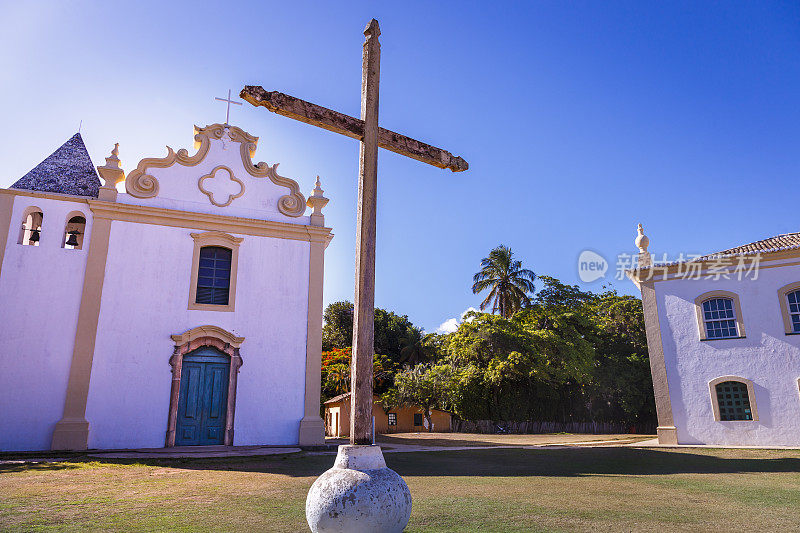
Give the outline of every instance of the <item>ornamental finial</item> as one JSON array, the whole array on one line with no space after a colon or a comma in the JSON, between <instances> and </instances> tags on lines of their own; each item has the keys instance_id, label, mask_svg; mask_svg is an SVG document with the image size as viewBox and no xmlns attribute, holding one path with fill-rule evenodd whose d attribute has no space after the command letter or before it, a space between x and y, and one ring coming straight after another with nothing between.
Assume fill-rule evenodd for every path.
<instances>
[{"instance_id":1,"label":"ornamental finial","mask_svg":"<svg viewBox=\"0 0 800 533\"><path fill-rule=\"evenodd\" d=\"M639 250L640 253L647 253L649 244L649 239L645 234L644 236L643 227L640 222L638 225L638 234L635 240L635 245Z\"/></svg>"},{"instance_id":2,"label":"ornamental finial","mask_svg":"<svg viewBox=\"0 0 800 533\"><path fill-rule=\"evenodd\" d=\"M111 155L105 158L107 164L97 167L98 175L102 178L104 182L100 188L98 199L100 200L115 201L117 194L116 185L125 180L125 173L121 166L121 162L118 156L119 152L119 143L115 143L114 147L111 152Z\"/></svg>"},{"instance_id":3,"label":"ornamental finial","mask_svg":"<svg viewBox=\"0 0 800 533\"><path fill-rule=\"evenodd\" d=\"M324 191L321 187L321 184L319 176L317 176L315 187L312 192L312 194L307 200L306 204L313 209L310 219L311 225L320 226L324 226L324 216L321 211L330 200L323 196Z\"/></svg>"},{"instance_id":4,"label":"ornamental finial","mask_svg":"<svg viewBox=\"0 0 800 533\"><path fill-rule=\"evenodd\" d=\"M105 158L106 162L105 168L121 169L120 160L118 156L119 154L119 143L115 143L110 156Z\"/></svg>"}]
</instances>

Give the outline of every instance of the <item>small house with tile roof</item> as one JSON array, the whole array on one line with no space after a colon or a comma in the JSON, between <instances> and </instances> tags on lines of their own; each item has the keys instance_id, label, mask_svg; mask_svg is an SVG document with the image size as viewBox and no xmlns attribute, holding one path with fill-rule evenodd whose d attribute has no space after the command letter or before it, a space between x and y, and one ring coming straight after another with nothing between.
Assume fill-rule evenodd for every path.
<instances>
[{"instance_id":1,"label":"small house with tile roof","mask_svg":"<svg viewBox=\"0 0 800 533\"><path fill-rule=\"evenodd\" d=\"M307 199L296 181L278 174L277 165L253 162L258 138L233 125L216 124L194 128L194 150L167 148L166 156L146 158L125 172L116 145L101 167L94 165L79 133L6 189L0 189L0 329L0 450L48 450L121 449L201 445L314 445L324 443L324 426L320 414L320 371L324 251L332 237L321 210L326 203L319 179Z\"/></svg>"},{"instance_id":2,"label":"small house with tile roof","mask_svg":"<svg viewBox=\"0 0 800 533\"><path fill-rule=\"evenodd\" d=\"M759 446L800 446L800 233L783 234L683 261L655 263L648 249L649 241L640 224L635 243L639 250L637 266L626 273L641 291L658 420L658 437L660 443Z\"/></svg>"},{"instance_id":3,"label":"small house with tile roof","mask_svg":"<svg viewBox=\"0 0 800 533\"><path fill-rule=\"evenodd\" d=\"M373 417L375 425L375 433L384 434L414 432L451 432L452 416L449 412L436 409L431 409L430 417L426 417L424 408L411 405L400 405L388 410L384 408L378 396L373 397ZM349 437L351 407L350 392L328 399L324 404L324 419L327 437Z\"/></svg>"}]
</instances>

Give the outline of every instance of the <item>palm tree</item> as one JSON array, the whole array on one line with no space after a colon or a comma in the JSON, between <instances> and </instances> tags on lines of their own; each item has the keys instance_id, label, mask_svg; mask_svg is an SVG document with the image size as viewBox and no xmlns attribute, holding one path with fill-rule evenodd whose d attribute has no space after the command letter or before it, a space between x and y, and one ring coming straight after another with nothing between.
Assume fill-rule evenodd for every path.
<instances>
[{"instance_id":1,"label":"palm tree","mask_svg":"<svg viewBox=\"0 0 800 533\"><path fill-rule=\"evenodd\" d=\"M428 344L429 339L434 335L425 333L419 328L411 326L400 340L400 363L414 366L419 363L426 362L428 358L430 350Z\"/></svg>"},{"instance_id":2,"label":"palm tree","mask_svg":"<svg viewBox=\"0 0 800 533\"><path fill-rule=\"evenodd\" d=\"M327 378L336 394L339 394L349 392L350 380L350 365L342 363L330 365Z\"/></svg>"},{"instance_id":3,"label":"palm tree","mask_svg":"<svg viewBox=\"0 0 800 533\"><path fill-rule=\"evenodd\" d=\"M491 304L493 313L498 312L505 318L509 318L519 309L530 304L529 294L535 290L533 282L537 276L530 270L522 268L522 262L513 258L513 253L510 248L501 245L491 251L489 256L481 260L481 270L473 276L473 293L477 294L487 289L491 289L488 295L480 305L482 311Z\"/></svg>"}]
</instances>

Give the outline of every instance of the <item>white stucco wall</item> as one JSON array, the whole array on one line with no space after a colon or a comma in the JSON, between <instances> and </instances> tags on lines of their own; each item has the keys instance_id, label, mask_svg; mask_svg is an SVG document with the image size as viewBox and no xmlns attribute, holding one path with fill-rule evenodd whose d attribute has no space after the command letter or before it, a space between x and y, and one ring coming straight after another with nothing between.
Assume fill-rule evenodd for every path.
<instances>
[{"instance_id":1,"label":"white stucco wall","mask_svg":"<svg viewBox=\"0 0 800 533\"><path fill-rule=\"evenodd\" d=\"M656 282L655 286L672 409L679 444L763 445L800 445L800 394L797 387L800 374L800 335L786 335L777 292L783 286L800 280L800 266L784 266L777 268L761 268L758 280L673 280ZM697 296L712 290L726 290L739 295L747 338L700 341L694 301ZM709 386L711 380L726 375L742 377L753 381L759 421L716 422L714 418Z\"/></svg>"},{"instance_id":2,"label":"white stucco wall","mask_svg":"<svg viewBox=\"0 0 800 533\"><path fill-rule=\"evenodd\" d=\"M53 428L62 415L75 336L87 254L91 231L92 216L86 203L17 196L14 200L11 223L0 278L0 358L3 366L0 375L0 450L45 450L50 448ZM24 246L17 243L25 209L30 206L38 206L44 214L39 246ZM88 221L82 250L65 249L61 246L68 214L78 210Z\"/></svg>"},{"instance_id":3,"label":"white stucco wall","mask_svg":"<svg viewBox=\"0 0 800 533\"><path fill-rule=\"evenodd\" d=\"M310 244L305 241L240 235L235 312L188 310L194 240L189 234L200 230L115 220L112 224L86 413L90 425L89 448L163 447L165 439L172 373L169 360L175 346L170 336L203 325L215 325L245 339L240 352L244 364L239 371L234 424L234 444L296 444L304 406ZM54 426L62 416L76 330L93 214L86 203L18 196L15 201L0 281L0 355L4 364L0 379L0 450L49 450ZM119 193L118 203L308 225L309 216L289 217L278 210L278 200L292 191L266 177L251 176L242 161L239 142L212 140L206 158L197 165L147 169L160 183L157 197L142 199ZM222 164L244 185L244 194L225 207L215 206L197 185L200 178ZM45 216L39 247L17 245L23 210L31 204L41 208ZM79 210L88 220L83 250L65 250L60 246L67 214ZM205 186L221 204L242 188L222 172L218 181L206 180Z\"/></svg>"},{"instance_id":4,"label":"white stucco wall","mask_svg":"<svg viewBox=\"0 0 800 533\"><path fill-rule=\"evenodd\" d=\"M240 248L235 312L187 310L194 242L189 233L197 230L115 221L112 225L106 272L87 410L90 427L89 448L163 447L166 433L172 370L168 362L175 346L170 337L201 325L216 325L246 339L240 350L243 362L239 373L234 429L234 444L296 444L304 405L309 242L244 235Z\"/></svg>"}]
</instances>

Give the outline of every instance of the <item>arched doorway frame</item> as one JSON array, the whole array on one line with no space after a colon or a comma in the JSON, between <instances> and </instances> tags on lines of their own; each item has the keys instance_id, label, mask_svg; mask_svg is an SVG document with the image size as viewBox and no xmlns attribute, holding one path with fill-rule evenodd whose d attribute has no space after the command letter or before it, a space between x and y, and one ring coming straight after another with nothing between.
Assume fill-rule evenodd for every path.
<instances>
[{"instance_id":1,"label":"arched doorway frame","mask_svg":"<svg viewBox=\"0 0 800 533\"><path fill-rule=\"evenodd\" d=\"M169 361L171 367L172 377L165 447L175 447L177 416L183 360L185 355L203 346L209 346L217 349L230 357L230 371L228 383L228 395L226 411L226 422L223 445L229 446L233 445L234 429L234 420L238 372L243 363L240 353L240 346L245 341L244 337L238 337L220 327L208 325L193 328L181 334L170 335L176 346Z\"/></svg>"}]
</instances>

